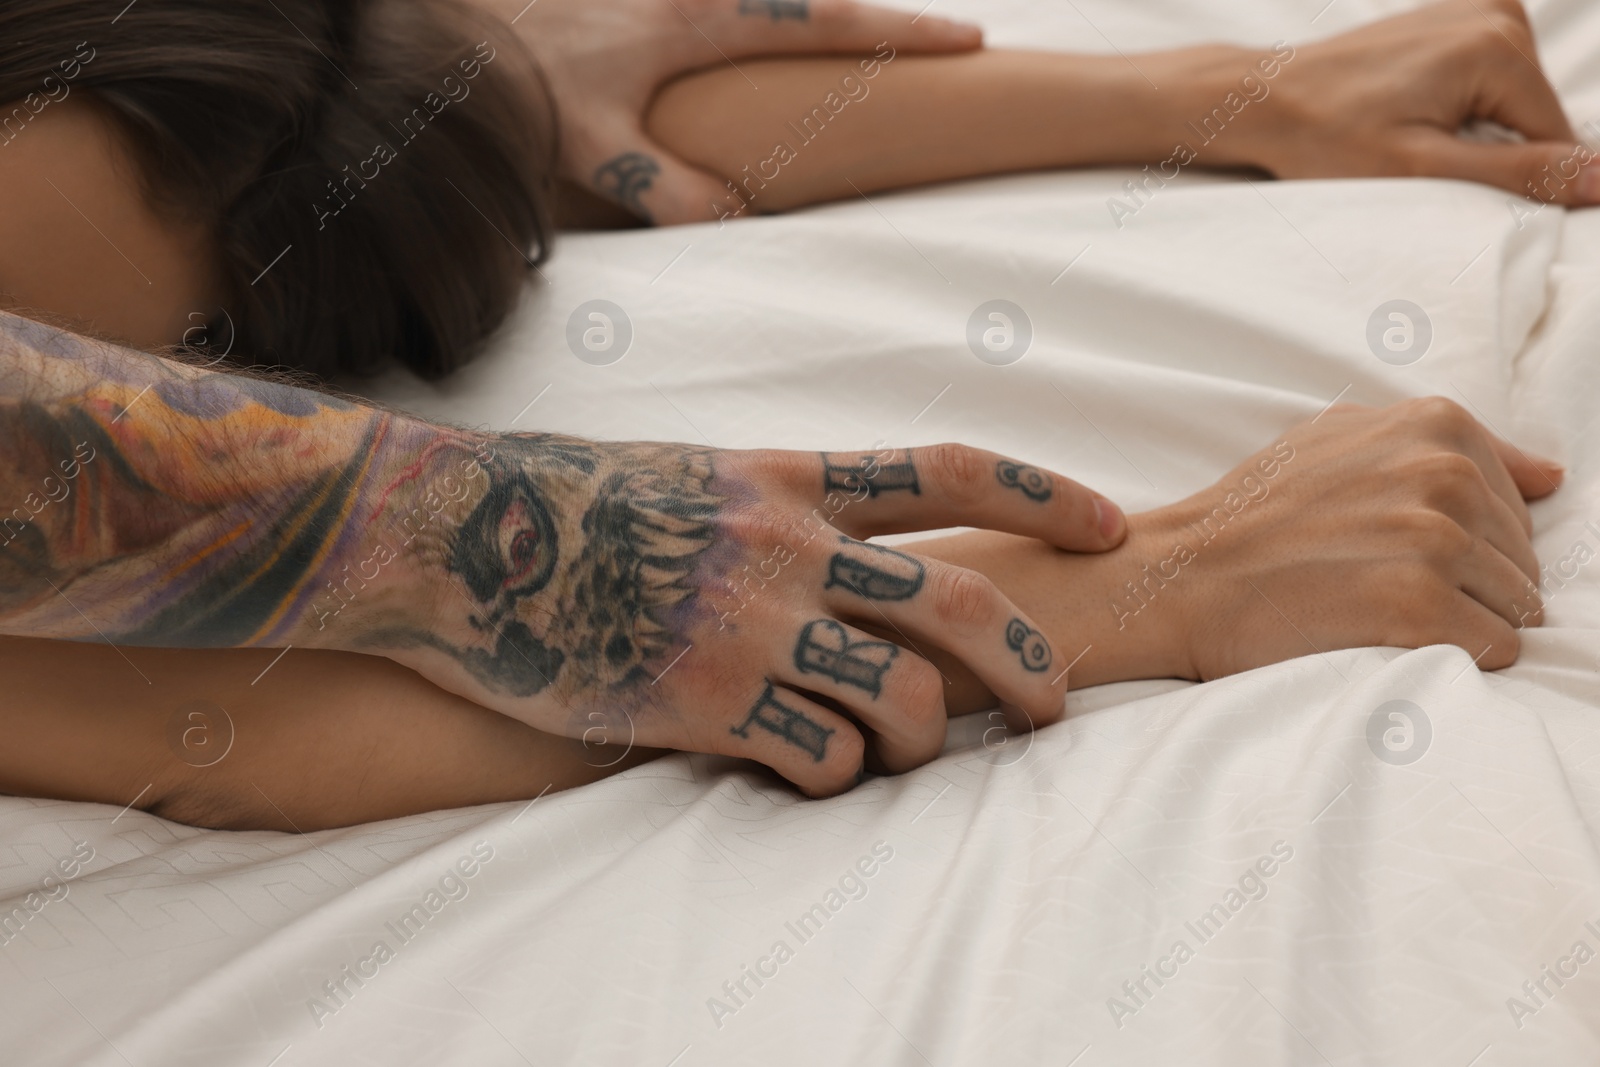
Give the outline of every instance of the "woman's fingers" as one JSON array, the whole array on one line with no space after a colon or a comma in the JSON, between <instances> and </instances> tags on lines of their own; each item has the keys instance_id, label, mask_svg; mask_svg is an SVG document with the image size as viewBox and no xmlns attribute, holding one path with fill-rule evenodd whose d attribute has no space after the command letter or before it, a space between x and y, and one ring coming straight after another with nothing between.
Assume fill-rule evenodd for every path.
<instances>
[{"instance_id":1,"label":"woman's fingers","mask_svg":"<svg viewBox=\"0 0 1600 1067\"><path fill-rule=\"evenodd\" d=\"M1476 114L1518 131L1532 141L1576 142L1576 137L1555 90L1544 71L1535 63L1536 44L1524 10L1517 4L1507 4L1491 13L1477 12L1497 33L1486 37L1489 45L1479 51L1478 99L1474 101Z\"/></svg>"},{"instance_id":2,"label":"woman's fingers","mask_svg":"<svg viewBox=\"0 0 1600 1067\"><path fill-rule=\"evenodd\" d=\"M1513 627L1538 626L1543 622L1543 604L1537 587L1521 568L1487 541L1463 530L1463 537L1470 540L1470 545L1459 559L1455 571L1457 582L1462 592Z\"/></svg>"},{"instance_id":3,"label":"woman's fingers","mask_svg":"<svg viewBox=\"0 0 1600 1067\"><path fill-rule=\"evenodd\" d=\"M943 746L947 724L941 675L931 663L894 642L882 640L830 618L817 618L802 626L782 666L772 673L778 682L836 700L870 732L874 768L895 774L917 767L936 757Z\"/></svg>"},{"instance_id":4,"label":"woman's fingers","mask_svg":"<svg viewBox=\"0 0 1600 1067\"><path fill-rule=\"evenodd\" d=\"M632 116L620 116L621 121L599 124L595 130L578 130L563 151L577 180L599 196L623 208L644 221L660 225L674 225L736 217L745 212L745 206L723 179L687 163L654 142L638 125Z\"/></svg>"},{"instance_id":5,"label":"woman's fingers","mask_svg":"<svg viewBox=\"0 0 1600 1067\"><path fill-rule=\"evenodd\" d=\"M1458 539L1450 528L1453 524L1463 536L1481 540L1520 571L1525 582L1539 578L1539 563L1530 541L1531 519L1514 485L1493 454L1485 447L1483 460L1460 452L1442 450L1427 457L1414 471L1417 487L1444 532L1438 539L1448 551Z\"/></svg>"},{"instance_id":6,"label":"woman's fingers","mask_svg":"<svg viewBox=\"0 0 1600 1067\"><path fill-rule=\"evenodd\" d=\"M1497 670L1514 664L1520 652L1520 636L1517 628L1473 597L1463 592L1456 592L1445 615L1449 618L1448 628L1433 634L1421 634L1407 647L1424 647L1429 644L1453 644L1467 652L1482 671Z\"/></svg>"},{"instance_id":7,"label":"woman's fingers","mask_svg":"<svg viewBox=\"0 0 1600 1067\"><path fill-rule=\"evenodd\" d=\"M1562 470L1558 465L1533 457L1496 436L1460 405L1445 397L1431 396L1412 400L1389 409L1393 416L1407 423L1417 423L1442 448L1436 455L1458 454L1472 461L1487 481L1489 487L1510 509L1527 535L1533 530L1525 500L1546 496L1559 486ZM1460 471L1436 470L1432 481L1449 481L1451 475Z\"/></svg>"},{"instance_id":8,"label":"woman's fingers","mask_svg":"<svg viewBox=\"0 0 1600 1067\"><path fill-rule=\"evenodd\" d=\"M1511 479L1521 497L1526 500L1537 500L1548 496L1559 488L1565 476L1565 468L1559 463L1523 450L1485 430L1483 436Z\"/></svg>"},{"instance_id":9,"label":"woman's fingers","mask_svg":"<svg viewBox=\"0 0 1600 1067\"><path fill-rule=\"evenodd\" d=\"M1480 182L1521 196L1535 198L1527 210L1532 211L1541 202L1565 205L1587 205L1600 200L1600 167L1593 163L1594 153L1572 142L1533 141L1516 143L1496 143L1465 139L1450 131L1419 132L1411 157L1413 175Z\"/></svg>"},{"instance_id":10,"label":"woman's fingers","mask_svg":"<svg viewBox=\"0 0 1600 1067\"><path fill-rule=\"evenodd\" d=\"M859 539L904 532L970 526L1037 538L1060 548L1076 551L1103 551L1119 545L1126 533L1125 515L1114 503L1068 478L988 451L957 444L942 444L911 449L858 453L822 453L818 485L830 512L833 525Z\"/></svg>"},{"instance_id":11,"label":"woman's fingers","mask_svg":"<svg viewBox=\"0 0 1600 1067\"><path fill-rule=\"evenodd\" d=\"M847 719L795 691L767 680L746 696L750 703L725 734L704 744L704 750L755 760L765 764L811 797L832 796L850 789L859 781L864 767L865 742L860 732Z\"/></svg>"},{"instance_id":12,"label":"woman's fingers","mask_svg":"<svg viewBox=\"0 0 1600 1067\"><path fill-rule=\"evenodd\" d=\"M985 575L841 536L828 562L827 605L837 614L891 630L914 652L921 641L944 650L961 661L995 693L1014 730L1058 721L1064 710L1066 664L1037 627Z\"/></svg>"}]
</instances>

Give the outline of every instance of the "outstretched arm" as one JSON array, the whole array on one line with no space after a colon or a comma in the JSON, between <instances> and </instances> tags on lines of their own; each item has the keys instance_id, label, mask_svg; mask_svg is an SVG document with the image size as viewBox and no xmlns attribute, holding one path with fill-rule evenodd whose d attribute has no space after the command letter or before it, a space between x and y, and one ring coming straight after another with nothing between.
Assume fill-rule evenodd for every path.
<instances>
[{"instance_id":1,"label":"outstretched arm","mask_svg":"<svg viewBox=\"0 0 1600 1067\"><path fill-rule=\"evenodd\" d=\"M330 649L388 656L449 691L552 733L743 756L769 764L812 794L845 789L867 765L897 770L922 764L940 749L946 721L937 672L921 654L868 636L860 624L881 625L965 662L1007 705L1017 726L1060 718L1065 687L1036 625L980 574L862 542L879 534L975 524L1095 552L1121 540L1124 520L1115 506L1073 482L963 445L839 454L755 452L458 430L274 381L222 374L107 346L13 317L0 317L0 440L12 462L0 473L0 633L153 647Z\"/></svg>"},{"instance_id":2,"label":"outstretched arm","mask_svg":"<svg viewBox=\"0 0 1600 1067\"><path fill-rule=\"evenodd\" d=\"M643 127L652 94L663 82L691 71L756 56L864 52L886 39L905 52L956 52L978 48L983 38L979 27L955 23L930 14L883 8L850 0L604 0L465 0L512 25L537 58L562 121L561 170L571 189L589 194L598 205L614 205L611 214L673 223L690 217L721 190L723 180L665 151Z\"/></svg>"},{"instance_id":3,"label":"outstretched arm","mask_svg":"<svg viewBox=\"0 0 1600 1067\"><path fill-rule=\"evenodd\" d=\"M1309 45L1212 45L1124 57L991 50L952 56L907 56L888 41L861 59L770 60L708 70L668 85L657 97L646 128L669 152L727 180L719 194L664 222L736 217L911 185L1023 170L1114 164L1150 165L1128 194L1130 211L1189 166L1262 169L1279 177L1438 176L1486 182L1542 201L1572 204L1600 202L1600 182L1548 82L1534 60L1536 49L1525 13L1516 0L1449 0ZM1483 119L1517 131L1521 143L1486 143L1457 136L1462 127Z\"/></svg>"},{"instance_id":4,"label":"outstretched arm","mask_svg":"<svg viewBox=\"0 0 1600 1067\"><path fill-rule=\"evenodd\" d=\"M1050 666L1075 688L1136 677L1213 678L1315 652L1365 645L1459 644L1484 668L1504 666L1517 657L1519 627L1540 624L1542 610L1524 500L1553 492L1562 473L1491 437L1454 403L1432 398L1379 411L1336 410L1293 430L1187 501L1130 518L1127 541L1103 555L1063 552L1030 538L982 532L920 542L907 551L981 571L1024 608L1059 655ZM575 741L550 736L466 702L383 660L331 652L195 652L137 653L147 685L130 685L134 668L112 649L0 638L0 669L16 698L0 708L0 727L18 743L0 749L0 790L138 805L178 820L228 828L317 829L446 807L528 798L592 781L657 754L599 732ZM936 668L945 710L957 715L996 706L991 689L956 657L921 644ZM862 626L909 655L920 644L880 623ZM1006 638L1019 654L1039 635L1014 629ZM858 643L835 666L854 660L865 671L869 646ZM774 583L775 596L795 593L792 574Z\"/></svg>"}]
</instances>

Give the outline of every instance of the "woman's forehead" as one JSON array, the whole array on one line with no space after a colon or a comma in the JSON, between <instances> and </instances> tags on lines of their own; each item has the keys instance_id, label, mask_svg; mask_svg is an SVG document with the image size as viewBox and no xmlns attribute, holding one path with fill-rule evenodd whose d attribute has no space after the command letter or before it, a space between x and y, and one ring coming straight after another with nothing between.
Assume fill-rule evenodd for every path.
<instances>
[{"instance_id":1,"label":"woman's forehead","mask_svg":"<svg viewBox=\"0 0 1600 1067\"><path fill-rule=\"evenodd\" d=\"M210 240L203 227L172 223L147 204L137 166L125 150L115 125L81 91L35 111L23 106L28 122L8 131L10 137L0 148L0 242L0 298L8 308L71 324L80 331L149 348L180 343L186 331L208 321L217 304ZM0 104L0 116L15 108Z\"/></svg>"}]
</instances>

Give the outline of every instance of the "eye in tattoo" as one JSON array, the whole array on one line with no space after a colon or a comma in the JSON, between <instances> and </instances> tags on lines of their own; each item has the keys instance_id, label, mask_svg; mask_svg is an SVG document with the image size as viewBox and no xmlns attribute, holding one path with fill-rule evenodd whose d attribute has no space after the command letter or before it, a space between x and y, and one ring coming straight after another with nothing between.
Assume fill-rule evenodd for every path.
<instances>
[{"instance_id":1,"label":"eye in tattoo","mask_svg":"<svg viewBox=\"0 0 1600 1067\"><path fill-rule=\"evenodd\" d=\"M761 697L750 711L745 721L739 726L730 728L730 732L748 740L750 726L758 726L809 753L817 763L825 759L827 738L835 731L831 728L825 728L812 721L802 713L778 701L774 695L774 687L768 682Z\"/></svg>"},{"instance_id":2,"label":"eye in tattoo","mask_svg":"<svg viewBox=\"0 0 1600 1067\"><path fill-rule=\"evenodd\" d=\"M925 573L923 565L913 557L879 546L842 537L841 542L869 552L875 558L872 564L842 553L834 555L830 561L829 576L824 589L842 585L865 599L879 601L900 601L910 599L921 590Z\"/></svg>"},{"instance_id":3,"label":"eye in tattoo","mask_svg":"<svg viewBox=\"0 0 1600 1067\"><path fill-rule=\"evenodd\" d=\"M1022 664L1028 671L1041 672L1049 668L1052 658L1050 646L1042 634L1034 630L1021 620L1013 618L1007 625L1006 638L1008 647L1019 653Z\"/></svg>"},{"instance_id":4,"label":"eye in tattoo","mask_svg":"<svg viewBox=\"0 0 1600 1067\"><path fill-rule=\"evenodd\" d=\"M449 569L461 575L476 600L496 606L490 617L497 618L511 602L538 592L548 584L557 564L557 537L549 511L534 485L521 471L509 470L493 481L489 491L463 523L454 545Z\"/></svg>"},{"instance_id":5,"label":"eye in tattoo","mask_svg":"<svg viewBox=\"0 0 1600 1067\"><path fill-rule=\"evenodd\" d=\"M1037 468L1003 460L997 463L996 476L1001 485L1021 490L1030 499L1040 502L1049 500L1052 494L1051 477Z\"/></svg>"},{"instance_id":6,"label":"eye in tattoo","mask_svg":"<svg viewBox=\"0 0 1600 1067\"><path fill-rule=\"evenodd\" d=\"M738 11L742 15L767 15L775 22L787 19L805 21L809 20L809 0L740 0Z\"/></svg>"},{"instance_id":7,"label":"eye in tattoo","mask_svg":"<svg viewBox=\"0 0 1600 1067\"><path fill-rule=\"evenodd\" d=\"M807 625L801 633L794 654L794 662L800 671L820 674L868 692L875 698L880 695L882 679L901 649L893 643L873 640L851 641L845 627L832 620L818 620Z\"/></svg>"},{"instance_id":8,"label":"eye in tattoo","mask_svg":"<svg viewBox=\"0 0 1600 1067\"><path fill-rule=\"evenodd\" d=\"M840 461L835 457L823 452L824 472L824 492L842 491L854 495L864 486L868 496L874 498L883 493L904 490L920 496L920 487L914 465L910 460L893 464L880 464L874 456L868 455L847 463Z\"/></svg>"},{"instance_id":9,"label":"eye in tattoo","mask_svg":"<svg viewBox=\"0 0 1600 1067\"><path fill-rule=\"evenodd\" d=\"M695 450L668 450L654 456L635 456L625 469L608 471L603 451L580 441L512 437L499 440L495 457L483 465L491 488L456 533L448 567L464 580L478 613L467 620L492 648L464 648L421 641L455 656L479 681L496 690L529 696L559 679L568 691L608 692L650 676L646 665L666 653L676 639L675 612L694 594L688 576L713 539L710 523L721 501L706 490L713 473L709 456ZM571 474L593 472L592 500L566 541L577 549L563 553L544 484L561 485L553 463Z\"/></svg>"},{"instance_id":10,"label":"eye in tattoo","mask_svg":"<svg viewBox=\"0 0 1600 1067\"><path fill-rule=\"evenodd\" d=\"M622 205L645 221L654 221L642 202L642 195L652 187L655 179L661 172L661 166L651 156L638 152L627 152L598 167L593 178L593 184L600 194Z\"/></svg>"}]
</instances>

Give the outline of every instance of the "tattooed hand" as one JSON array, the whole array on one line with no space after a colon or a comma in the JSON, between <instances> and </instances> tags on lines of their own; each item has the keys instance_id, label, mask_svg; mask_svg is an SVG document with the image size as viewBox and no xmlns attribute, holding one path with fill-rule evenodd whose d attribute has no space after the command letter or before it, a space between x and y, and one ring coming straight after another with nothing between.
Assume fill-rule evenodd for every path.
<instances>
[{"instance_id":1,"label":"tattooed hand","mask_svg":"<svg viewBox=\"0 0 1600 1067\"><path fill-rule=\"evenodd\" d=\"M1115 507L1065 479L1029 467L1034 493L1016 493L1008 476L1014 462L962 446L840 454L714 451L682 445L590 442L551 436L516 435L439 443L429 461L408 467L379 493L415 501L414 487L476 463L482 479L409 549L420 564L409 591L435 608L419 621L388 623L379 613L362 613L357 647L390 655L456 692L549 731L599 740L744 756L768 764L811 794L833 793L854 783L863 767L900 772L937 756L945 733L944 681L922 653L938 648L964 662L998 695L1018 729L1058 719L1066 687L1047 639L982 576L861 540L876 534L963 525L1009 530L1085 551L1109 548L1122 536L1125 521Z\"/></svg>"},{"instance_id":2,"label":"tattooed hand","mask_svg":"<svg viewBox=\"0 0 1600 1067\"><path fill-rule=\"evenodd\" d=\"M472 0L481 7L513 23L536 56L548 80L563 126L563 168L569 180L618 204L642 219L664 224L715 219L711 204L738 205L721 179L681 161L654 143L642 128L645 111L657 89L668 80L691 71L752 56L786 53L874 53L883 45L906 52L964 51L980 46L981 30L935 17L885 9L846 0L546 0Z\"/></svg>"},{"instance_id":3,"label":"tattooed hand","mask_svg":"<svg viewBox=\"0 0 1600 1067\"><path fill-rule=\"evenodd\" d=\"M1074 550L1103 551L1122 539L1126 522L1115 506L1067 479L962 445L846 454L717 451L672 444L600 443L546 435L493 435L448 429L277 383L216 373L109 348L18 319L0 316L0 434L14 463L0 472L0 633L103 641L122 646L327 648L387 655L459 694L550 732L596 740L744 756L768 764L812 795L847 789L865 765L897 772L934 758L945 737L944 681L925 655L938 648L980 676L1020 729L1061 715L1066 671L1039 628L979 573L863 541L876 535L965 525L1008 531Z\"/></svg>"}]
</instances>

